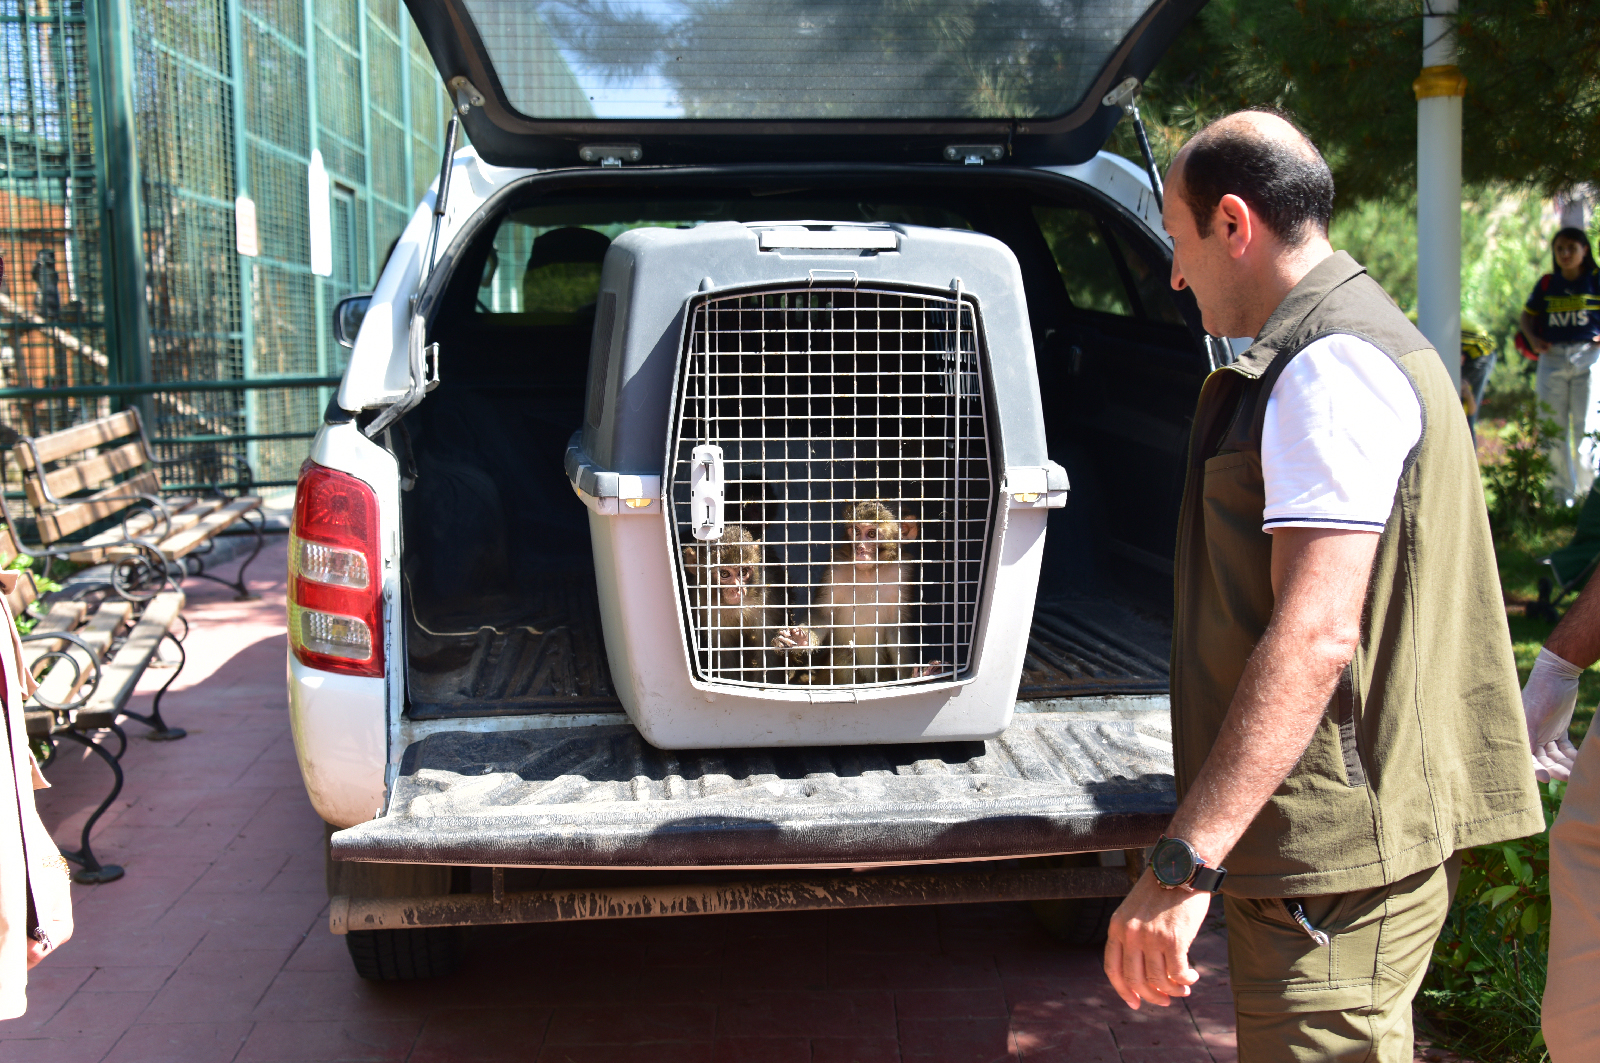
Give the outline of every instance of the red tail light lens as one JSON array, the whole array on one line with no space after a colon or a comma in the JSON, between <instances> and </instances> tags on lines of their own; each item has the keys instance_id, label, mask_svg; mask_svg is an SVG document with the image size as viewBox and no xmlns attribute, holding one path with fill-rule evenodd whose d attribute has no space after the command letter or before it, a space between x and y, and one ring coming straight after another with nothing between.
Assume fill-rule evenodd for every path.
<instances>
[{"instance_id":1,"label":"red tail light lens","mask_svg":"<svg viewBox=\"0 0 1600 1063\"><path fill-rule=\"evenodd\" d=\"M376 677L383 676L382 588L379 550L380 532L377 496L370 487L357 478L307 461L301 470L289 543L289 642L296 658L309 667L345 674Z\"/></svg>"}]
</instances>

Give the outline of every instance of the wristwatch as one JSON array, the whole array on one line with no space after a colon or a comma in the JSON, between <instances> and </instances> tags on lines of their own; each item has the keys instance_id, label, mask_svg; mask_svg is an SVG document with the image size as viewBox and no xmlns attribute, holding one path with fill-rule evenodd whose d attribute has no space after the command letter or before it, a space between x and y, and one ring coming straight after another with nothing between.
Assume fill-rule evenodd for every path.
<instances>
[{"instance_id":1,"label":"wristwatch","mask_svg":"<svg viewBox=\"0 0 1600 1063\"><path fill-rule=\"evenodd\" d=\"M1150 860L1150 866L1159 886L1165 889L1187 888L1196 891L1218 893L1227 873L1226 869L1208 867L1190 844L1183 840L1162 836L1155 845Z\"/></svg>"}]
</instances>

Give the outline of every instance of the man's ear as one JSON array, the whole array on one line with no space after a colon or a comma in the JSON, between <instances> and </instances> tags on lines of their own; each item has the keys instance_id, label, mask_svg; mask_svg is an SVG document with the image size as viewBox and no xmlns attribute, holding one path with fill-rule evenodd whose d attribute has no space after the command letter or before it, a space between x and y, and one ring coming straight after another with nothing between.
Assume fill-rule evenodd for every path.
<instances>
[{"instance_id":1,"label":"man's ear","mask_svg":"<svg viewBox=\"0 0 1600 1063\"><path fill-rule=\"evenodd\" d=\"M1226 194L1219 200L1214 217L1213 231L1219 235L1227 246L1230 257L1237 259L1242 257L1251 244L1254 234L1254 224L1253 213L1247 203L1236 194Z\"/></svg>"}]
</instances>

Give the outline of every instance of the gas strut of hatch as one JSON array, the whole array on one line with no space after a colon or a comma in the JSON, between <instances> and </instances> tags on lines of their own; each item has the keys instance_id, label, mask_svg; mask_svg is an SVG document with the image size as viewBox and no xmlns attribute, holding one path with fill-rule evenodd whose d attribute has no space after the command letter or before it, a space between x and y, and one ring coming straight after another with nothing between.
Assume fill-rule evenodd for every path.
<instances>
[{"instance_id":1,"label":"gas strut of hatch","mask_svg":"<svg viewBox=\"0 0 1600 1063\"><path fill-rule=\"evenodd\" d=\"M436 387L439 379L438 343L423 345L425 322L418 310L420 299L433 269L439 233L448 197L453 160L459 127L459 118L452 115L447 127L446 140L429 234L412 303L407 338L407 357L411 382L405 394L382 410L364 429L366 436L373 438L417 405L426 393Z\"/></svg>"},{"instance_id":2,"label":"gas strut of hatch","mask_svg":"<svg viewBox=\"0 0 1600 1063\"><path fill-rule=\"evenodd\" d=\"M1158 209L1163 205L1163 187L1137 104L1140 81L1136 78L1128 77L1103 97L1102 104L1106 106L1119 107L1132 119L1137 139L1147 168Z\"/></svg>"},{"instance_id":3,"label":"gas strut of hatch","mask_svg":"<svg viewBox=\"0 0 1600 1063\"><path fill-rule=\"evenodd\" d=\"M432 213L431 226L418 285L419 294L423 284L431 274L433 268L438 237L447 202L451 177L453 157L458 139L459 117L452 115L447 126L445 146L438 183L438 188Z\"/></svg>"}]
</instances>

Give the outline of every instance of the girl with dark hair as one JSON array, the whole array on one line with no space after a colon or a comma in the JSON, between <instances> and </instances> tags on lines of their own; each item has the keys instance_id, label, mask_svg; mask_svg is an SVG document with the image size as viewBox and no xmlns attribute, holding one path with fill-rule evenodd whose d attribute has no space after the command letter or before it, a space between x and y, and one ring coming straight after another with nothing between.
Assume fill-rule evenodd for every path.
<instances>
[{"instance_id":1,"label":"girl with dark hair","mask_svg":"<svg viewBox=\"0 0 1600 1063\"><path fill-rule=\"evenodd\" d=\"M1590 489L1595 473L1578 449L1586 430L1590 401L1590 369L1600 358L1600 272L1596 268L1589 239L1582 229L1568 227L1557 233L1552 242L1553 271L1541 277L1529 298L1519 321L1522 333L1540 357L1536 387L1539 400L1558 427L1558 435L1548 446L1553 466L1551 486L1556 496L1570 506Z\"/></svg>"}]
</instances>

